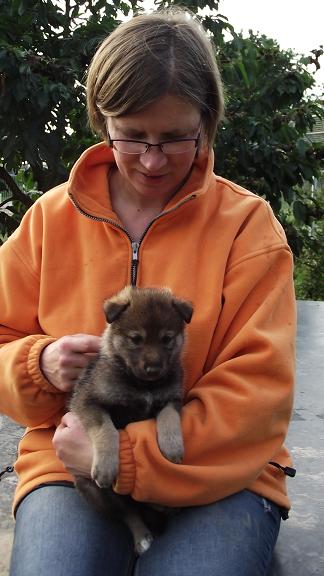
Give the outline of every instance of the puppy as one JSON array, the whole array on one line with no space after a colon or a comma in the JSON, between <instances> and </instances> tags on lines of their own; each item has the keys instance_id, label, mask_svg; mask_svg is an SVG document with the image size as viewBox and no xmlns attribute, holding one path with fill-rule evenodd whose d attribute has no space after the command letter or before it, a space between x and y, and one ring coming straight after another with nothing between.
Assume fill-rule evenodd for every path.
<instances>
[{"instance_id":1,"label":"puppy","mask_svg":"<svg viewBox=\"0 0 324 576\"><path fill-rule=\"evenodd\" d=\"M98 510L125 523L133 534L135 552L139 555L148 549L153 539L152 531L159 531L162 519L168 511L162 507L136 502L130 497L116 494L111 487L118 475L119 463L119 435L118 430L133 422L156 417L158 446L166 459L179 464L183 457L183 443L180 419L183 390L182 386L183 374L181 359L184 341L185 324L191 321L193 310L191 303L177 298L167 289L161 289L127 287L103 304L108 325L103 334L100 352L83 371L76 385L70 403L70 409L78 415L88 434L93 446L93 461L90 480L80 477L76 477L76 487Z\"/></svg>"}]
</instances>

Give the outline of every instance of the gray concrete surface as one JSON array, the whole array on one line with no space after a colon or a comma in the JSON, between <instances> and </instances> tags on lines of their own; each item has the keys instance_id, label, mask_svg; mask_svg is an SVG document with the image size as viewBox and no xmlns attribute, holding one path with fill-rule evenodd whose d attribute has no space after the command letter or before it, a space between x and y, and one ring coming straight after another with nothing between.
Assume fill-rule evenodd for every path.
<instances>
[{"instance_id":1,"label":"gray concrete surface","mask_svg":"<svg viewBox=\"0 0 324 576\"><path fill-rule=\"evenodd\" d=\"M289 519L283 522L277 544L273 569L271 576L307 576L324 575L324 302L299 301L298 306L297 367L296 390L294 411L287 439L287 444L293 456L297 474L294 479L288 479L289 492L292 500L292 508Z\"/></svg>"},{"instance_id":2,"label":"gray concrete surface","mask_svg":"<svg viewBox=\"0 0 324 576\"><path fill-rule=\"evenodd\" d=\"M8 572L8 567L13 536L14 522L11 513L11 507L12 499L16 484L16 477L15 473L2 475L0 486L0 576L7 576ZM4 470L7 466L13 465L15 460L18 442L23 432L23 429L7 418L0 414L0 472Z\"/></svg>"},{"instance_id":3,"label":"gray concrete surface","mask_svg":"<svg viewBox=\"0 0 324 576\"><path fill-rule=\"evenodd\" d=\"M324 385L324 302L303 301L298 303L297 372L295 406L288 436L287 443L293 455L297 474L294 479L288 479L289 491L293 506L288 520L283 522L275 553L271 576L315 576L324 574ZM15 473L4 476L0 484L0 576L7 576L14 523L11 514L11 501L16 482ZM14 462L17 444L23 430L4 416L0 415L0 471Z\"/></svg>"}]
</instances>

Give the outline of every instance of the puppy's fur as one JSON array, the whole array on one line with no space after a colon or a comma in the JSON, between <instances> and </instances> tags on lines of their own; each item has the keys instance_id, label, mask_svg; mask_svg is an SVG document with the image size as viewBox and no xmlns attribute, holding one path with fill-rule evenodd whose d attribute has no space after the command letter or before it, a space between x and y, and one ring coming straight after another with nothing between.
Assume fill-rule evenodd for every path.
<instances>
[{"instance_id":1,"label":"puppy's fur","mask_svg":"<svg viewBox=\"0 0 324 576\"><path fill-rule=\"evenodd\" d=\"M131 497L116 494L111 487L118 474L119 464L119 431L129 423L155 417L157 424L157 439L160 450L167 459L175 463L180 463L183 457L183 442L180 421L180 411L182 403L182 384L183 374L181 362L185 324L190 322L193 310L191 303L175 298L168 289L143 289L128 287L104 303L104 309L108 325L103 334L100 354L92 360L79 379L70 402L70 409L79 416L92 441L94 454L91 474L92 480L76 477L76 486L87 499L100 511L124 521L133 533L136 554L140 554L147 550L153 538L151 531L146 527L147 522L153 530L159 526L158 514L164 514L163 508L159 507L160 512L147 504L135 502Z\"/></svg>"}]
</instances>

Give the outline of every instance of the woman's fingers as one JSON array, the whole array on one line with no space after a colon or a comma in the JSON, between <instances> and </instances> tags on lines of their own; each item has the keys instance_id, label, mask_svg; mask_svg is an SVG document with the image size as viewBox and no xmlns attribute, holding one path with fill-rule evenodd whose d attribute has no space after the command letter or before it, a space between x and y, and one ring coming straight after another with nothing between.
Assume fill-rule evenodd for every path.
<instances>
[{"instance_id":1,"label":"woman's fingers","mask_svg":"<svg viewBox=\"0 0 324 576\"><path fill-rule=\"evenodd\" d=\"M57 428L53 438L53 444L57 455L63 463L66 469L72 474L90 477L93 454L91 442L80 420L74 413L68 412L63 417L60 424Z\"/></svg>"},{"instance_id":2,"label":"woman's fingers","mask_svg":"<svg viewBox=\"0 0 324 576\"><path fill-rule=\"evenodd\" d=\"M69 392L73 387L82 370L88 363L92 356L98 353L100 346L101 338L97 336L84 334L74 334L76 335L65 336L46 346L42 352L40 359L40 367L47 380L57 388L64 392Z\"/></svg>"}]
</instances>

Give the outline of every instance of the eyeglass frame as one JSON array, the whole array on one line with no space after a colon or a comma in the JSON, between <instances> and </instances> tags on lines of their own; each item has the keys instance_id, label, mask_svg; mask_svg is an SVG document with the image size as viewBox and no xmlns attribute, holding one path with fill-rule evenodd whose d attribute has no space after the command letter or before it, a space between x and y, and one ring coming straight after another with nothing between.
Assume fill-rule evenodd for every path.
<instances>
[{"instance_id":1,"label":"eyeglass frame","mask_svg":"<svg viewBox=\"0 0 324 576\"><path fill-rule=\"evenodd\" d=\"M163 145L166 144L178 142L182 142L191 141L195 142L195 146L194 149L197 150L201 134L200 130L196 138L182 138L164 141L154 144L144 141L140 140L126 139L113 139L112 140L108 132L108 137L109 145L118 152L122 154L135 155L140 155L145 154L153 147L158 147L163 154L168 155L181 154L188 151L190 149L179 152L172 152L166 153L163 149ZM114 147L114 142L130 142L134 143L145 144L147 148L142 152L127 152L121 151Z\"/></svg>"}]
</instances>

